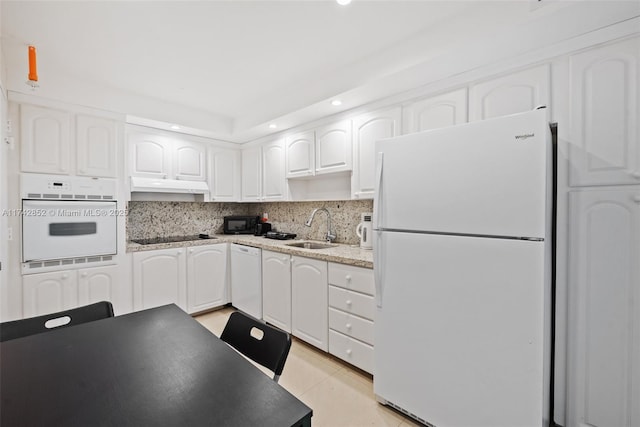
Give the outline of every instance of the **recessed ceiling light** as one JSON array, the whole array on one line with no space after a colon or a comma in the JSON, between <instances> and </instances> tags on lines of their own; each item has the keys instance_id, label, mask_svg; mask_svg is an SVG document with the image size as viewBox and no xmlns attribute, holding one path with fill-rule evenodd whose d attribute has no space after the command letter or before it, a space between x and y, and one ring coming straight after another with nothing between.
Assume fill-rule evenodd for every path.
<instances>
[{"instance_id":1,"label":"recessed ceiling light","mask_svg":"<svg viewBox=\"0 0 640 427\"><path fill-rule=\"evenodd\" d=\"M172 125L169 127L173 130L179 130L181 129L180 126L176 125Z\"/></svg>"},{"instance_id":2,"label":"recessed ceiling light","mask_svg":"<svg viewBox=\"0 0 640 427\"><path fill-rule=\"evenodd\" d=\"M351 0L336 0L336 2L340 5L347 5L351 3Z\"/></svg>"},{"instance_id":3,"label":"recessed ceiling light","mask_svg":"<svg viewBox=\"0 0 640 427\"><path fill-rule=\"evenodd\" d=\"M277 124L273 123L271 123L270 125L269 123L269 128L271 129L275 129L277 128Z\"/></svg>"},{"instance_id":4,"label":"recessed ceiling light","mask_svg":"<svg viewBox=\"0 0 640 427\"><path fill-rule=\"evenodd\" d=\"M335 99L331 101L331 105L335 106L339 106L342 105L342 101L338 99Z\"/></svg>"}]
</instances>

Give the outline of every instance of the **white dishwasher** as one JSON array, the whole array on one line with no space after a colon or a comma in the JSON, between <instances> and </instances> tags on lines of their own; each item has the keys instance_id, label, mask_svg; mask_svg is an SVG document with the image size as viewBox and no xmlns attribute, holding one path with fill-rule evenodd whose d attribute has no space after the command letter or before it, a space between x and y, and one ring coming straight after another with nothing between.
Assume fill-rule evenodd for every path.
<instances>
[{"instance_id":1,"label":"white dishwasher","mask_svg":"<svg viewBox=\"0 0 640 427\"><path fill-rule=\"evenodd\" d=\"M246 313L259 319L262 319L262 292L261 269L261 249L235 244L231 244L231 297L232 305L238 309Z\"/></svg>"}]
</instances>

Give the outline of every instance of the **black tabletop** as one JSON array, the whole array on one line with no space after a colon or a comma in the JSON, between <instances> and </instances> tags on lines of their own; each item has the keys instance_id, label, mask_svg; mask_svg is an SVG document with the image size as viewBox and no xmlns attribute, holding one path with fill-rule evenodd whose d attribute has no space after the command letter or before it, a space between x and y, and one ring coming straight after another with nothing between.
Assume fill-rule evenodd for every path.
<instances>
[{"instance_id":1,"label":"black tabletop","mask_svg":"<svg viewBox=\"0 0 640 427\"><path fill-rule=\"evenodd\" d=\"M173 304L0 343L0 423L1 427L24 426L272 426L310 425L311 410L184 312Z\"/></svg>"}]
</instances>

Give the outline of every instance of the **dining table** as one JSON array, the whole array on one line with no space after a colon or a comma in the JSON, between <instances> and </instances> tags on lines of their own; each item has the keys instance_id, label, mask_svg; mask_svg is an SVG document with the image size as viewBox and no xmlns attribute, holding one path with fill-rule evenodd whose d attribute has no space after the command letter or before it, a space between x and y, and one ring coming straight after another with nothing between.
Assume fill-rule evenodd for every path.
<instances>
[{"instance_id":1,"label":"dining table","mask_svg":"<svg viewBox=\"0 0 640 427\"><path fill-rule=\"evenodd\" d=\"M4 427L21 426L239 426L311 426L312 412L310 408L173 303L149 309L11 340L0 343L0 425Z\"/></svg>"}]
</instances>

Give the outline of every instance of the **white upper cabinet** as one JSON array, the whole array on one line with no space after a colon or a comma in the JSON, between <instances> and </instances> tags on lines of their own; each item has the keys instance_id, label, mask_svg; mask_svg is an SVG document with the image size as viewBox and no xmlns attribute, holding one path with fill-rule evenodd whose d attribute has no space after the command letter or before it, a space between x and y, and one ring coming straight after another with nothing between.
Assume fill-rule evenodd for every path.
<instances>
[{"instance_id":1,"label":"white upper cabinet","mask_svg":"<svg viewBox=\"0 0 640 427\"><path fill-rule=\"evenodd\" d=\"M469 109L470 121L482 120L507 115L533 110L537 107L543 105L550 108L550 66L546 64L476 84L471 86L469 94Z\"/></svg>"},{"instance_id":2,"label":"white upper cabinet","mask_svg":"<svg viewBox=\"0 0 640 427\"><path fill-rule=\"evenodd\" d=\"M352 170L352 129L350 120L345 120L315 129L315 173L318 174L347 171Z\"/></svg>"},{"instance_id":3,"label":"white upper cabinet","mask_svg":"<svg viewBox=\"0 0 640 427\"><path fill-rule=\"evenodd\" d=\"M21 117L22 153L22 171L58 174L70 174L71 128L72 115L68 112L42 107L27 105L21 105L20 111Z\"/></svg>"},{"instance_id":4,"label":"white upper cabinet","mask_svg":"<svg viewBox=\"0 0 640 427\"><path fill-rule=\"evenodd\" d=\"M116 177L117 171L116 161L117 143L117 124L115 120L87 115L76 115L70 112L51 108L22 104L20 108L21 140L21 168L23 172L28 172L106 177ZM75 129L72 127L75 120Z\"/></svg>"},{"instance_id":5,"label":"white upper cabinet","mask_svg":"<svg viewBox=\"0 0 640 427\"><path fill-rule=\"evenodd\" d=\"M241 154L240 150L212 147L209 150L209 178L210 200L218 202L232 202L239 201L241 197Z\"/></svg>"},{"instance_id":6,"label":"white upper cabinet","mask_svg":"<svg viewBox=\"0 0 640 427\"><path fill-rule=\"evenodd\" d=\"M570 57L570 141L569 160L572 165L570 169L570 185L575 186L587 185L640 184L640 126L638 105L640 101L640 38L635 38L587 50Z\"/></svg>"},{"instance_id":7,"label":"white upper cabinet","mask_svg":"<svg viewBox=\"0 0 640 427\"><path fill-rule=\"evenodd\" d=\"M380 139L392 137L400 135L401 131L401 108L399 106L360 115L353 120L354 163L351 186L352 190L352 197L355 199L373 198L375 182L375 142Z\"/></svg>"},{"instance_id":8,"label":"white upper cabinet","mask_svg":"<svg viewBox=\"0 0 640 427\"><path fill-rule=\"evenodd\" d=\"M433 129L450 126L467 122L468 120L467 112L468 108L467 97L467 89L463 88L458 90L417 100L405 105L402 112L403 118L403 134L418 132Z\"/></svg>"},{"instance_id":9,"label":"white upper cabinet","mask_svg":"<svg viewBox=\"0 0 640 427\"><path fill-rule=\"evenodd\" d=\"M260 201L262 196L261 184L262 176L262 149L260 146L256 146L242 150L242 201Z\"/></svg>"},{"instance_id":10,"label":"white upper cabinet","mask_svg":"<svg viewBox=\"0 0 640 427\"><path fill-rule=\"evenodd\" d=\"M315 131L308 131L293 135L287 138L286 145L286 178L293 178L313 175L315 170Z\"/></svg>"},{"instance_id":11,"label":"white upper cabinet","mask_svg":"<svg viewBox=\"0 0 640 427\"><path fill-rule=\"evenodd\" d=\"M117 130L115 121L108 119L84 115L77 115L76 120L77 164L77 174L85 176L110 177L117 177L116 156L116 150Z\"/></svg>"},{"instance_id":12,"label":"white upper cabinet","mask_svg":"<svg viewBox=\"0 0 640 427\"><path fill-rule=\"evenodd\" d=\"M165 179L169 178L171 172L170 145L168 138L162 135L132 132L129 136L130 162L130 172L132 176Z\"/></svg>"},{"instance_id":13,"label":"white upper cabinet","mask_svg":"<svg viewBox=\"0 0 640 427\"><path fill-rule=\"evenodd\" d=\"M204 144L198 142L186 141L178 139L174 141L173 152L174 171L175 179L194 181L206 181L206 176L205 162L206 154L206 148Z\"/></svg>"},{"instance_id":14,"label":"white upper cabinet","mask_svg":"<svg viewBox=\"0 0 640 427\"><path fill-rule=\"evenodd\" d=\"M285 173L285 154L284 141L280 140L276 140L262 145L249 148L242 150L242 201L286 200L287 196Z\"/></svg>"},{"instance_id":15,"label":"white upper cabinet","mask_svg":"<svg viewBox=\"0 0 640 427\"><path fill-rule=\"evenodd\" d=\"M296 178L336 172L348 171L352 170L352 136L350 119L323 126L311 131L302 132L288 137L286 144L286 156L287 160L286 173L286 178Z\"/></svg>"},{"instance_id":16,"label":"white upper cabinet","mask_svg":"<svg viewBox=\"0 0 640 427\"><path fill-rule=\"evenodd\" d=\"M182 137L168 136L164 134L144 133L134 131L129 134L130 154L130 171L132 176L163 179L177 179L193 181L206 181L205 161L206 155L206 147L203 143L187 140Z\"/></svg>"},{"instance_id":17,"label":"white upper cabinet","mask_svg":"<svg viewBox=\"0 0 640 427\"><path fill-rule=\"evenodd\" d=\"M262 145L262 200L268 201L271 200L286 200L285 159L285 149L283 140L277 140L272 142Z\"/></svg>"}]
</instances>

